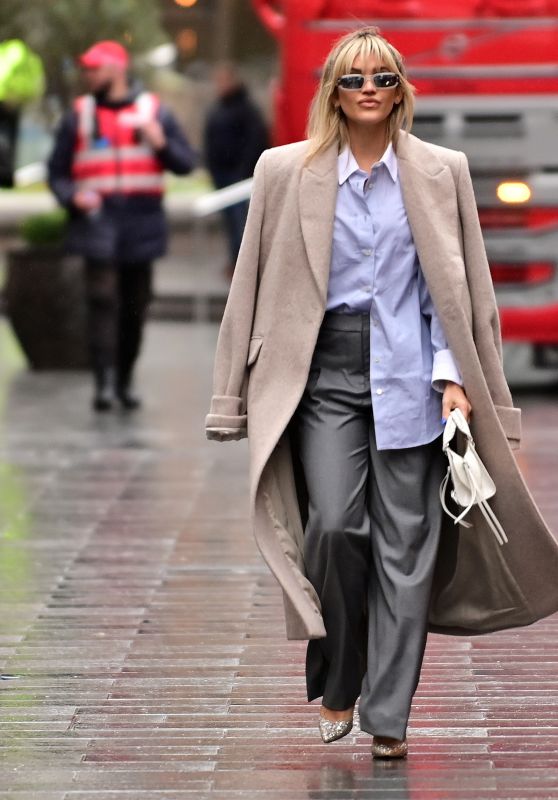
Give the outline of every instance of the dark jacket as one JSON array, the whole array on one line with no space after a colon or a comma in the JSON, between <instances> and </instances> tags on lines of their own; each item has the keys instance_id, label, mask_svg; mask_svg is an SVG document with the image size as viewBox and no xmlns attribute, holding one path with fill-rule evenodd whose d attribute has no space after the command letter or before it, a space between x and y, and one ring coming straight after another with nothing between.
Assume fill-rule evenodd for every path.
<instances>
[{"instance_id":1,"label":"dark jacket","mask_svg":"<svg viewBox=\"0 0 558 800\"><path fill-rule=\"evenodd\" d=\"M269 146L267 130L262 115L250 99L245 87L239 86L236 90L219 99L210 110L206 122L204 140L206 163L216 185L220 187L251 177L256 163L262 152Z\"/></svg>"},{"instance_id":2,"label":"dark jacket","mask_svg":"<svg viewBox=\"0 0 558 800\"><path fill-rule=\"evenodd\" d=\"M167 232L162 199L154 195L142 194L129 195L115 194L105 197L101 212L88 215L75 208L72 203L75 187L72 177L72 168L78 121L76 113L72 111L64 117L57 132L54 147L48 162L48 184L61 205L69 209L70 217L67 240L68 250L88 258L111 259L127 262L140 262L150 261L164 254L166 248ZM156 115L163 128L167 142L165 147L156 154L165 169L178 174L188 174L196 164L196 156L173 116L167 108L161 107ZM115 103L98 96L97 105L115 108L127 105L134 100L139 91L136 87L125 100Z\"/></svg>"}]
</instances>

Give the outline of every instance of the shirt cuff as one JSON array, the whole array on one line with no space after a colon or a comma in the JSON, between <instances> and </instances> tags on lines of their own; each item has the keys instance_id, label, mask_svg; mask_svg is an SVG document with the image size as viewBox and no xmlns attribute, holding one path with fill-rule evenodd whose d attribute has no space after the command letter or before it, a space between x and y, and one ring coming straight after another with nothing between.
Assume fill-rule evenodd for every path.
<instances>
[{"instance_id":1,"label":"shirt cuff","mask_svg":"<svg viewBox=\"0 0 558 800\"><path fill-rule=\"evenodd\" d=\"M432 387L438 392L443 393L447 381L453 382L463 387L463 380L452 353L450 349L443 349L434 353L432 375Z\"/></svg>"}]
</instances>

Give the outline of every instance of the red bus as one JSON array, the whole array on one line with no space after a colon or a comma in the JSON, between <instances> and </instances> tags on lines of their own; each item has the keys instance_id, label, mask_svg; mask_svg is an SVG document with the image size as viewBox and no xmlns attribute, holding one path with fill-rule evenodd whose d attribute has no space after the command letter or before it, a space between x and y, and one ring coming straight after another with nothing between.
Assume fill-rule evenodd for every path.
<instances>
[{"instance_id":1,"label":"red bus","mask_svg":"<svg viewBox=\"0 0 558 800\"><path fill-rule=\"evenodd\" d=\"M375 25L404 54L411 79L417 89L417 106L413 132L422 138L466 153L469 159L488 256L499 303L507 371L528 380L540 377L540 367L546 367L546 379L558 378L558 146L558 0L396 0L280 0L252 0L263 23L278 40L281 54L281 78L274 98L276 144L304 139L308 108L324 58L336 38L364 24Z\"/></svg>"}]
</instances>

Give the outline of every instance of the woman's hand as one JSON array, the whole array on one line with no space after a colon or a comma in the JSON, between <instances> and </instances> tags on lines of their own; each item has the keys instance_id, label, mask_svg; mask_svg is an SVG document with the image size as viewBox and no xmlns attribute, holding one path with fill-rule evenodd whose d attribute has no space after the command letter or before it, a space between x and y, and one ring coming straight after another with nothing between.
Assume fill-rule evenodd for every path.
<instances>
[{"instance_id":1,"label":"woman's hand","mask_svg":"<svg viewBox=\"0 0 558 800\"><path fill-rule=\"evenodd\" d=\"M460 385L447 380L443 394L442 403L442 419L446 421L450 413L455 408L459 408L468 422L469 420L472 408L463 389Z\"/></svg>"}]
</instances>

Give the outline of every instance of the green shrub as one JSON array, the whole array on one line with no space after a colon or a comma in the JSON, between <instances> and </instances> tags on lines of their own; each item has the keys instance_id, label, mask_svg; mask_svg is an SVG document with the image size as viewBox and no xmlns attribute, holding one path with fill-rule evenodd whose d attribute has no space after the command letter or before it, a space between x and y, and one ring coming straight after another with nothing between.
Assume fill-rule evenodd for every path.
<instances>
[{"instance_id":1,"label":"green shrub","mask_svg":"<svg viewBox=\"0 0 558 800\"><path fill-rule=\"evenodd\" d=\"M52 211L30 216L22 222L19 232L23 240L30 245L54 245L63 243L68 217L66 210L62 209L57 209Z\"/></svg>"}]
</instances>

